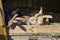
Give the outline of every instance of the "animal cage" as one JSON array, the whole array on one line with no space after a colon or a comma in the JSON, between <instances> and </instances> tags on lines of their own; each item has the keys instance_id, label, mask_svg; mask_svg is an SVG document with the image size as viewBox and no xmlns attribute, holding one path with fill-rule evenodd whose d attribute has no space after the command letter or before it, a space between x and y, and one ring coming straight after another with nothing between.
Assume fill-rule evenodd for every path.
<instances>
[{"instance_id":1,"label":"animal cage","mask_svg":"<svg viewBox=\"0 0 60 40\"><path fill-rule=\"evenodd\" d=\"M2 13L0 13L0 14L2 14L1 18L2 17L1 24L3 24L2 27L0 30L3 30L4 31L4 34L1 32L2 34L0 34L0 35L3 35L3 37L2 36L0 37L1 38L1 40L4 40L3 38L5 38L5 40L60 40L60 23L59 22L60 22L59 18L60 16L59 16L59 8L57 4L60 3L57 0L53 0L53 1L51 0L51 1L46 0L45 2L44 0L19 0L17 1L17 0L0 0L0 3L1 5L0 6ZM54 4L51 4L51 2ZM58 16L56 16L57 14ZM57 5L57 8L56 5ZM53 2L54 1L54 3ZM55 22L57 22L55 23ZM55 9L56 8L56 9ZM55 13L56 13L56 14ZM56 19L55 19L56 18ZM3 28L3 29L2 29Z\"/></svg>"}]
</instances>

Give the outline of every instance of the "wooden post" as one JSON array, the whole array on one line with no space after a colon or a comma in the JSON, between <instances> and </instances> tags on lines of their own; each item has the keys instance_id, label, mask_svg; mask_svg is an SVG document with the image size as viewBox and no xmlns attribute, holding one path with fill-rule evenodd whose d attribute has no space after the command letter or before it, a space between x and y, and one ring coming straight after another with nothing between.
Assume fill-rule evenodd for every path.
<instances>
[{"instance_id":1,"label":"wooden post","mask_svg":"<svg viewBox=\"0 0 60 40\"><path fill-rule=\"evenodd\" d=\"M6 29L6 28L2 26L4 26L4 22L3 13L2 1L3 0L0 0L0 40L7 40Z\"/></svg>"}]
</instances>

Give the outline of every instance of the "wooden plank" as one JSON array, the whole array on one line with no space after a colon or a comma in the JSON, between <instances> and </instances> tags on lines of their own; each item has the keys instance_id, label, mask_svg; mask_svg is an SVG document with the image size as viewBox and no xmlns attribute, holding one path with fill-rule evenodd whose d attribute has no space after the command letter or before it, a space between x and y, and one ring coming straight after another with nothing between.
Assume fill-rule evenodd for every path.
<instances>
[{"instance_id":1,"label":"wooden plank","mask_svg":"<svg viewBox=\"0 0 60 40\"><path fill-rule=\"evenodd\" d=\"M9 33L10 35L14 35L14 34L18 35L26 33L25 34L31 33L29 34L37 34L41 33L45 34L43 33L48 34L60 34L60 26L58 25L23 25L23 27L28 31L24 31L18 26L16 26L15 29L11 29L10 27Z\"/></svg>"}]
</instances>

